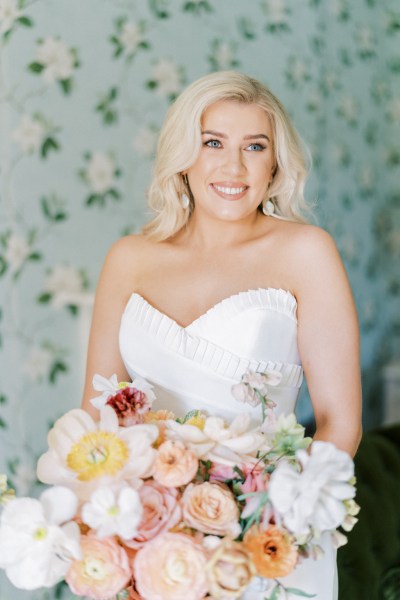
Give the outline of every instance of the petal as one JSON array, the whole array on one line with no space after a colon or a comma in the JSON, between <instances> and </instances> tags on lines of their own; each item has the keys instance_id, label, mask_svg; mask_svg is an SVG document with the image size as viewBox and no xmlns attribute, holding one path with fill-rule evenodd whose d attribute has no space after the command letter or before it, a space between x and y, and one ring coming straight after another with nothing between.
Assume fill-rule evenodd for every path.
<instances>
[{"instance_id":1,"label":"petal","mask_svg":"<svg viewBox=\"0 0 400 600\"><path fill-rule=\"evenodd\" d=\"M119 428L118 417L116 413L111 406L105 405L100 412L100 422L99 429L115 433Z\"/></svg>"},{"instance_id":2,"label":"petal","mask_svg":"<svg viewBox=\"0 0 400 600\"><path fill-rule=\"evenodd\" d=\"M40 499L44 509L44 513L49 523L56 525L63 523L73 518L76 513L78 505L78 500L75 494L68 488L60 486L56 486L47 490L41 494Z\"/></svg>"}]
</instances>

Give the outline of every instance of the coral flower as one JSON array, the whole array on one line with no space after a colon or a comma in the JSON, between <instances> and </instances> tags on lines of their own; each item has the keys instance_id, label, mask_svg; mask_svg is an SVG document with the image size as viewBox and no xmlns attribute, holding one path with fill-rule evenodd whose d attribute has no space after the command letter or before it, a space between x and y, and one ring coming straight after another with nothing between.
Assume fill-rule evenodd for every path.
<instances>
[{"instance_id":1,"label":"coral flower","mask_svg":"<svg viewBox=\"0 0 400 600\"><path fill-rule=\"evenodd\" d=\"M254 526L246 532L243 542L250 554L258 575L268 578L273 578L286 576L295 568L298 558L298 554L297 550L290 542L287 536L274 525L270 525L265 531L259 527Z\"/></svg>"},{"instance_id":2,"label":"coral flower","mask_svg":"<svg viewBox=\"0 0 400 600\"><path fill-rule=\"evenodd\" d=\"M147 600L199 600L205 596L208 588L206 573L206 561L205 549L191 537L184 534L168 533L157 537L143 546L136 555L133 566L134 570L135 585L141 596Z\"/></svg>"},{"instance_id":3,"label":"coral flower","mask_svg":"<svg viewBox=\"0 0 400 600\"><path fill-rule=\"evenodd\" d=\"M154 471L153 476L156 481L167 487L178 487L186 484L193 480L197 473L198 467L198 460L194 453L187 449L183 443L179 441L172 441L168 440L159 447L157 456L154 465Z\"/></svg>"},{"instance_id":4,"label":"coral flower","mask_svg":"<svg viewBox=\"0 0 400 600\"><path fill-rule=\"evenodd\" d=\"M98 600L108 599L115 595L128 584L132 575L128 557L124 549L112 538L99 539L90 534L81 538L82 560L77 560L73 562L65 578L73 593L79 596L84 596Z\"/></svg>"},{"instance_id":5,"label":"coral flower","mask_svg":"<svg viewBox=\"0 0 400 600\"><path fill-rule=\"evenodd\" d=\"M184 521L187 525L204 533L223 536L227 535L233 538L237 537L241 533L241 528L239 524L239 510L235 499L228 487L217 483L206 482L196 485L190 484L184 491L181 502Z\"/></svg>"}]
</instances>

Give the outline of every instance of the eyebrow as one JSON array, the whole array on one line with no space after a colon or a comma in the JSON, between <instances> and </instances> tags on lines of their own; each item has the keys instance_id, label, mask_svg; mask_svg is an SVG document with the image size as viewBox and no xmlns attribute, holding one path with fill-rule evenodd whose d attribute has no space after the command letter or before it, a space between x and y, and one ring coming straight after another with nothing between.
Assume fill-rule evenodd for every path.
<instances>
[{"instance_id":1,"label":"eyebrow","mask_svg":"<svg viewBox=\"0 0 400 600\"><path fill-rule=\"evenodd\" d=\"M261 138L270 141L270 138L265 134L259 133L261 134L253 134L247 135L243 137L244 140L257 139ZM202 135L209 134L226 139L227 137L226 135L220 132L215 131L211 130L207 130L205 131L201 131Z\"/></svg>"}]
</instances>

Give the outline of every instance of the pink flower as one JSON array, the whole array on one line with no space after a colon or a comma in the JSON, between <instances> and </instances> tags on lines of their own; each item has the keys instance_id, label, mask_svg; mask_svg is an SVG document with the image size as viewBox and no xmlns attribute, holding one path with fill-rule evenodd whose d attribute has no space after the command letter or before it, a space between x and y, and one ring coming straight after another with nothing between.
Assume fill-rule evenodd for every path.
<instances>
[{"instance_id":1,"label":"pink flower","mask_svg":"<svg viewBox=\"0 0 400 600\"><path fill-rule=\"evenodd\" d=\"M157 537L143 546L136 555L133 566L136 587L140 595L147 600L201 600L206 594L208 587L207 583L206 568L207 561L205 551L193 538L184 534L168 533Z\"/></svg>"},{"instance_id":2,"label":"pink flower","mask_svg":"<svg viewBox=\"0 0 400 600\"><path fill-rule=\"evenodd\" d=\"M127 585L132 575L128 557L124 549L112 538L99 539L90 534L81 538L82 559L73 561L65 579L74 594L98 600L104 600L112 597Z\"/></svg>"},{"instance_id":3,"label":"pink flower","mask_svg":"<svg viewBox=\"0 0 400 600\"><path fill-rule=\"evenodd\" d=\"M268 473L263 473L263 466L257 466L256 468L249 470L245 480L242 486L242 493L245 494L252 492L264 491L267 489L269 480L270 477Z\"/></svg>"},{"instance_id":4,"label":"pink flower","mask_svg":"<svg viewBox=\"0 0 400 600\"><path fill-rule=\"evenodd\" d=\"M198 468L198 459L192 451L186 448L183 442L179 441L172 441L168 440L161 444L158 450L158 454L154 463L154 471L153 476L156 481L167 487L177 487L187 484L196 476Z\"/></svg>"},{"instance_id":5,"label":"pink flower","mask_svg":"<svg viewBox=\"0 0 400 600\"><path fill-rule=\"evenodd\" d=\"M144 511L142 519L138 528L138 532L133 540L124 541L124 545L135 549L140 548L146 542L163 533L177 525L181 518L181 509L178 500L178 491L174 488L168 488L164 487L155 481L150 480L145 482L138 492Z\"/></svg>"},{"instance_id":6,"label":"pink flower","mask_svg":"<svg viewBox=\"0 0 400 600\"><path fill-rule=\"evenodd\" d=\"M143 423L146 412L147 413L152 409L152 402L144 392L132 386L128 386L121 389L116 393L108 398L106 404L112 407L117 414L120 426L128 427L139 423Z\"/></svg>"},{"instance_id":7,"label":"pink flower","mask_svg":"<svg viewBox=\"0 0 400 600\"><path fill-rule=\"evenodd\" d=\"M224 465L216 463L213 463L209 471L209 475L210 481L218 481L223 482L233 479L239 475L234 471L232 467L228 465Z\"/></svg>"}]
</instances>

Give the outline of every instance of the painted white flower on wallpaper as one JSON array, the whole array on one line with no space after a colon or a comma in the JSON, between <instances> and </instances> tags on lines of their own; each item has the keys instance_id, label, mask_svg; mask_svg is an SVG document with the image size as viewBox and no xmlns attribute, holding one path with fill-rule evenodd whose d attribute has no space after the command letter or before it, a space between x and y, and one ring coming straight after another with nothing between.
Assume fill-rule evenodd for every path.
<instances>
[{"instance_id":1,"label":"painted white flower on wallpaper","mask_svg":"<svg viewBox=\"0 0 400 600\"><path fill-rule=\"evenodd\" d=\"M17 0L0 0L0 32L5 33L9 31L13 26L16 20L20 18L23 14L23 11L19 8Z\"/></svg>"},{"instance_id":2,"label":"painted white flower on wallpaper","mask_svg":"<svg viewBox=\"0 0 400 600\"><path fill-rule=\"evenodd\" d=\"M110 39L114 46L114 59L125 53L128 59L131 60L136 54L139 49L146 50L150 49L150 44L145 35L146 31L146 22L142 20L140 21L131 21L126 17L120 17L115 21L116 33L112 35Z\"/></svg>"},{"instance_id":3,"label":"painted white flower on wallpaper","mask_svg":"<svg viewBox=\"0 0 400 600\"><path fill-rule=\"evenodd\" d=\"M49 349L41 347L32 347L30 353L22 367L22 372L28 375L31 381L36 383L46 377L50 369L53 358L52 354Z\"/></svg>"},{"instance_id":4,"label":"painted white flower on wallpaper","mask_svg":"<svg viewBox=\"0 0 400 600\"><path fill-rule=\"evenodd\" d=\"M23 153L32 153L40 147L44 136L44 128L38 119L32 118L28 115L23 115L18 126L14 131L12 137L20 146Z\"/></svg>"},{"instance_id":5,"label":"painted white flower on wallpaper","mask_svg":"<svg viewBox=\"0 0 400 600\"><path fill-rule=\"evenodd\" d=\"M86 205L99 204L103 206L108 196L117 201L120 197L120 193L116 187L116 178L121 176L121 171L116 165L114 158L109 154L100 151L96 151L92 153L86 153L85 158L88 162L87 168L79 171L80 178L89 185L91 194L86 198Z\"/></svg>"},{"instance_id":6,"label":"painted white flower on wallpaper","mask_svg":"<svg viewBox=\"0 0 400 600\"><path fill-rule=\"evenodd\" d=\"M84 291L87 287L87 283L85 275L82 271L70 266L61 264L54 267L47 276L44 287L44 293L39 296L39 302L44 303L49 303L53 308L58 309L65 307L74 307L71 312L75 313L78 306L85 298Z\"/></svg>"},{"instance_id":7,"label":"painted white flower on wallpaper","mask_svg":"<svg viewBox=\"0 0 400 600\"><path fill-rule=\"evenodd\" d=\"M10 234L8 238L6 243L6 247L4 256L9 265L11 274L18 271L22 266L30 254L31 250L30 246L27 240L23 237L19 235L15 234Z\"/></svg>"},{"instance_id":8,"label":"painted white flower on wallpaper","mask_svg":"<svg viewBox=\"0 0 400 600\"><path fill-rule=\"evenodd\" d=\"M39 39L36 51L35 61L29 64L29 70L34 74L41 74L47 86L55 82L59 83L64 93L69 94L72 88L74 69L80 66L77 50L73 48L69 48L63 40L50 36L43 40Z\"/></svg>"},{"instance_id":9,"label":"painted white flower on wallpaper","mask_svg":"<svg viewBox=\"0 0 400 600\"><path fill-rule=\"evenodd\" d=\"M132 146L137 153L139 155L145 158L153 157L155 153L158 136L158 132L157 128L153 125L149 125L140 129L135 136L132 142Z\"/></svg>"},{"instance_id":10,"label":"painted white flower on wallpaper","mask_svg":"<svg viewBox=\"0 0 400 600\"><path fill-rule=\"evenodd\" d=\"M147 83L147 87L156 91L157 95L167 98L171 100L180 92L183 82L183 72L171 59L160 58L162 59L157 60L151 71L151 78Z\"/></svg>"}]
</instances>

